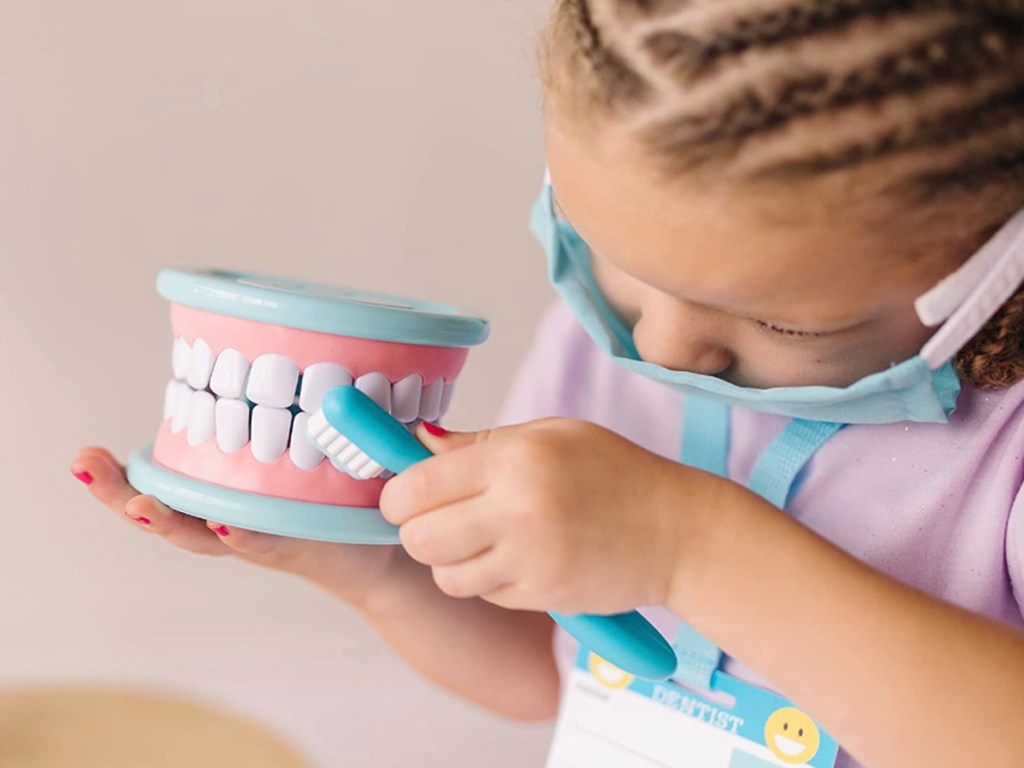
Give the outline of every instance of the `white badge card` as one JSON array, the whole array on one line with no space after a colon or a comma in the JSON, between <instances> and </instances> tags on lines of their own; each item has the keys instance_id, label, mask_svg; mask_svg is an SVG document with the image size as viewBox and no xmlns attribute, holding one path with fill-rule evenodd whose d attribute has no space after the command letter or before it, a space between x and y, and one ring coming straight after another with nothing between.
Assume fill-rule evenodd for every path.
<instances>
[{"instance_id":1,"label":"white badge card","mask_svg":"<svg viewBox=\"0 0 1024 768\"><path fill-rule=\"evenodd\" d=\"M794 766L833 768L839 748L835 740L787 699L715 670L712 676L711 692L702 694L668 681L652 682L631 676L582 648L564 694L556 731L546 768L787 768Z\"/></svg>"}]
</instances>

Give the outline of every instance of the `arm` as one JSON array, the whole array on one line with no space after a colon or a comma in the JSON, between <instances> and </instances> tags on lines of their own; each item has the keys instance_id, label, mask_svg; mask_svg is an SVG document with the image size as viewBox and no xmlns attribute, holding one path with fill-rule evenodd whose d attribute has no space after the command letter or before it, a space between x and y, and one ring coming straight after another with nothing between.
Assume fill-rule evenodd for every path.
<instances>
[{"instance_id":1,"label":"arm","mask_svg":"<svg viewBox=\"0 0 1024 768\"><path fill-rule=\"evenodd\" d=\"M369 594L361 609L384 640L412 666L434 683L503 716L522 721L548 721L557 713L560 681L552 649L554 622L546 613L507 610L489 603L480 598L456 599L441 592L433 580L430 569L404 556L388 582L381 584Z\"/></svg>"},{"instance_id":2,"label":"arm","mask_svg":"<svg viewBox=\"0 0 1024 768\"><path fill-rule=\"evenodd\" d=\"M150 496L142 496L127 483L123 467L104 449L88 448L73 461L72 471L79 474L93 495L118 516L147 533L159 536L175 546L198 554L236 557L258 565L297 575L322 588L362 612L397 653L428 679L501 715L520 720L549 720L557 710L559 679L552 651L553 622L546 614L505 610L477 598L462 601L443 594L433 581L430 569L413 561L400 547L338 544L279 537L211 523L173 511Z\"/></svg>"},{"instance_id":3,"label":"arm","mask_svg":"<svg viewBox=\"0 0 1024 768\"><path fill-rule=\"evenodd\" d=\"M1019 766L1024 752L1024 730L1017 725L1024 710L1024 634L925 594L871 569L740 486L722 481L715 504L688 516L667 606L731 654L755 668L822 723L849 750L874 768L997 766Z\"/></svg>"}]
</instances>

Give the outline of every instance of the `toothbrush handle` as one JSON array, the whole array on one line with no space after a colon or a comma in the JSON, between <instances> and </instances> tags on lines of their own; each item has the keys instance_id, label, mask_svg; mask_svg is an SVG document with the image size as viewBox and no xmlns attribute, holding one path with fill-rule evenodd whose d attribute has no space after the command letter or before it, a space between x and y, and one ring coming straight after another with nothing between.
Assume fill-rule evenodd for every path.
<instances>
[{"instance_id":1,"label":"toothbrush handle","mask_svg":"<svg viewBox=\"0 0 1024 768\"><path fill-rule=\"evenodd\" d=\"M636 610L625 613L605 616L583 614L579 615L568 615L550 612L553 619L585 647L621 669L638 677L650 680L664 680L670 678L677 670L677 657L674 650L657 629Z\"/></svg>"},{"instance_id":2,"label":"toothbrush handle","mask_svg":"<svg viewBox=\"0 0 1024 768\"><path fill-rule=\"evenodd\" d=\"M661 634L637 611L609 616L549 614L583 645L622 670L642 678L655 680L668 679L676 671L677 660L674 650ZM350 385L332 389L324 396L322 410L330 425L382 466L397 473L432 455L406 428L361 391Z\"/></svg>"}]
</instances>

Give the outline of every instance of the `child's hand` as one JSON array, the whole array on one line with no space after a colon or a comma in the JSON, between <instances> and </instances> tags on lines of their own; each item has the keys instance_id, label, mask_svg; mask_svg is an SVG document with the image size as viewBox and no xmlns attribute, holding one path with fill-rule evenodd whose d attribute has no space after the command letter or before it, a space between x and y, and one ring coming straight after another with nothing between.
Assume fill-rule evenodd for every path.
<instances>
[{"instance_id":1,"label":"child's hand","mask_svg":"<svg viewBox=\"0 0 1024 768\"><path fill-rule=\"evenodd\" d=\"M479 596L502 607L577 613L611 613L665 602L677 568L683 537L689 534L695 514L710 509L722 479L678 464L645 450L610 431L584 421L549 419L480 433L432 435L422 425L416 435L436 455L404 471L386 484L380 501L383 516L400 527L401 539L410 556L432 567L436 583L443 592L456 597Z\"/></svg>"},{"instance_id":2,"label":"child's hand","mask_svg":"<svg viewBox=\"0 0 1024 768\"><path fill-rule=\"evenodd\" d=\"M352 545L309 541L254 532L192 517L170 509L151 496L141 495L127 482L123 466L104 448L90 447L82 450L72 463L71 472L88 486L89 491L113 512L145 532L158 535L173 545L194 553L215 556L234 555L263 566L296 574L315 582L353 604L360 604L371 587L380 583L396 559L405 557L398 546Z\"/></svg>"}]
</instances>

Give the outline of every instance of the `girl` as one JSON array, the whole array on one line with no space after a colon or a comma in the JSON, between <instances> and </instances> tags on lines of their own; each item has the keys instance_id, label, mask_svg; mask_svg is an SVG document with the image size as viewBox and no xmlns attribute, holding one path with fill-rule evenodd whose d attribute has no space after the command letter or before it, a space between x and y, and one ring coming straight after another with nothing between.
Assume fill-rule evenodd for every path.
<instances>
[{"instance_id":1,"label":"girl","mask_svg":"<svg viewBox=\"0 0 1024 768\"><path fill-rule=\"evenodd\" d=\"M1024 197L1024 4L1018 0L769 0L557 0L542 43L547 148L551 179L535 210L535 227L548 250L552 280L566 301L549 312L504 413L509 426L475 434L417 432L436 456L389 481L381 499L382 513L400 527L404 549L343 546L276 538L183 517L127 486L121 466L102 448L82 451L71 468L112 511L192 552L230 554L304 576L358 607L399 654L438 684L508 717L538 721L554 716L573 648L542 611L613 613L643 605L670 632L679 619L727 653L720 664L731 674L780 691L820 721L842 744L838 766L1018 766L1024 730L1014 726L1024 705L1024 471L1024 290L1019 291Z\"/></svg>"}]
</instances>

